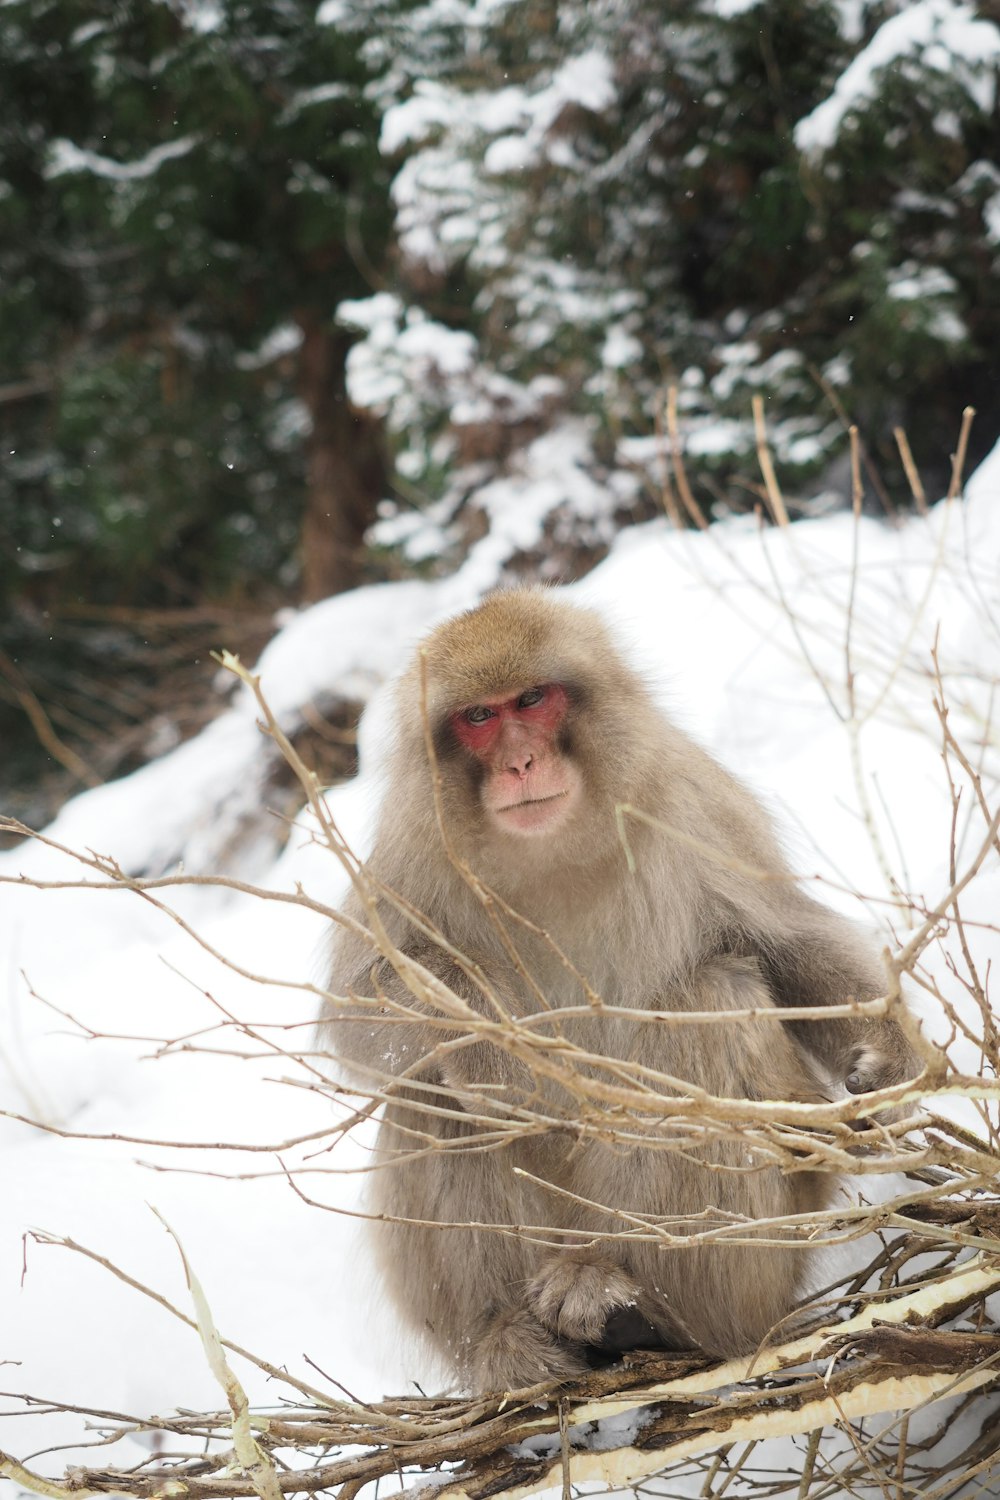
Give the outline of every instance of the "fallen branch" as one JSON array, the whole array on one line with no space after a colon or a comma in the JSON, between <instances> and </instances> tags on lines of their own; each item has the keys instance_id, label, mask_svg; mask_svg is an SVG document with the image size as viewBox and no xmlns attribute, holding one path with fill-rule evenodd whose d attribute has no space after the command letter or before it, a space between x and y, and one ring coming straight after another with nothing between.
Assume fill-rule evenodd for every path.
<instances>
[{"instance_id":1,"label":"fallen branch","mask_svg":"<svg viewBox=\"0 0 1000 1500\"><path fill-rule=\"evenodd\" d=\"M204 1453L171 1456L133 1470L70 1468L61 1484L0 1455L0 1471L29 1491L58 1500L115 1493L143 1500L175 1495L197 1500L251 1500L339 1488L345 1499L363 1484L392 1475L408 1482L434 1478L434 1494L445 1500L513 1500L562 1484L599 1480L613 1489L734 1443L792 1436L888 1413L907 1413L943 1399L985 1392L1000 1380L1000 1328L942 1328L1000 1288L1000 1241L990 1239L972 1260L954 1263L916 1287L901 1286L872 1298L845 1322L832 1318L785 1343L718 1365L697 1354L637 1353L568 1387L538 1386L521 1392L476 1400L411 1398L372 1404L291 1405L256 1413L237 1402L231 1411L139 1420L122 1418L110 1437L155 1431L207 1445ZM221 1354L221 1343L200 1301L201 1336ZM329 1459L335 1449L351 1449L347 1456ZM241 1432L233 1448L234 1416Z\"/></svg>"}]
</instances>

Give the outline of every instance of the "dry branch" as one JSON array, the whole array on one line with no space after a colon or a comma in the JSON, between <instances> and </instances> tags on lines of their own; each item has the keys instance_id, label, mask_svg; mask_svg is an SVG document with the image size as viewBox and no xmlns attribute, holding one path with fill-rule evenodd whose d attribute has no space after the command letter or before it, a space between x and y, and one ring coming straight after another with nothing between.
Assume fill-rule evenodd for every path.
<instances>
[{"instance_id":1,"label":"dry branch","mask_svg":"<svg viewBox=\"0 0 1000 1500\"><path fill-rule=\"evenodd\" d=\"M744 1359L713 1365L699 1355L638 1353L569 1387L545 1388L477 1400L400 1399L376 1404L292 1405L244 1416L245 1437L271 1477L264 1489L256 1466L231 1449L232 1413L187 1414L145 1421L94 1413L117 1436L146 1431L208 1446L196 1456L170 1456L132 1471L72 1468L61 1483L43 1478L8 1459L0 1459L0 1470L29 1490L57 1499L115 1493L147 1500L168 1495L202 1500L316 1492L394 1475L419 1488L420 1476L436 1476L434 1493L450 1500L527 1496L560 1484L565 1464L572 1484L595 1479L615 1488L730 1443L793 1435L882 1414L909 1412L940 1400L985 1392L998 1383L1000 1331L938 1326L977 1306L1000 1286L1000 1242L993 1240L972 1261L951 1265L919 1286L870 1299L847 1321L828 1320L808 1333Z\"/></svg>"}]
</instances>

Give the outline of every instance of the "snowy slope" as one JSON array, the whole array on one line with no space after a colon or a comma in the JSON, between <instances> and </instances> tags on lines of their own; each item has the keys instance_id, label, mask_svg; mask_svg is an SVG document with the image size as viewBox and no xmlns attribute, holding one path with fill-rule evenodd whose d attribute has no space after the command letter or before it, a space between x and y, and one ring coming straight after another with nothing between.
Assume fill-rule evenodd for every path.
<instances>
[{"instance_id":1,"label":"snowy slope","mask_svg":"<svg viewBox=\"0 0 1000 1500\"><path fill-rule=\"evenodd\" d=\"M418 1354L399 1345L369 1277L355 1209L363 1189L364 1135L316 1158L289 1140L331 1127L331 1105L309 1089L308 1028L322 971L323 918L290 905L192 885L155 892L175 916L135 893L32 888L0 884L0 957L7 995L0 1024L0 1104L37 1125L0 1117L3 1183L0 1223L0 1360L5 1366L0 1446L23 1459L52 1443L81 1442L82 1418L25 1413L18 1393L134 1414L221 1404L194 1332L90 1259L21 1238L32 1227L71 1237L189 1311L178 1252L147 1205L154 1204L181 1238L224 1336L318 1384L306 1356L362 1398L435 1379ZM606 613L670 713L764 794L780 819L798 872L823 878L826 897L884 927L892 915L893 884L933 902L947 889L951 806L940 755L930 652L936 638L955 729L981 767L988 796L996 801L1000 756L994 697L1000 666L1000 449L969 483L967 500L895 529L842 514L764 533L748 521L680 535L657 523L623 533L606 562L570 593ZM383 686L433 619L473 601L496 575L497 559L480 551L450 580L381 585L322 603L294 618L261 658L263 688L285 724L318 689L372 698L361 730L362 775L330 795L330 807L352 846L363 852L379 790L378 759L391 725ZM262 743L249 695L241 689L230 710L193 741L122 781L84 794L66 807L46 836L76 850L111 855L131 872L208 872L234 811L258 795ZM266 872L262 884L289 893L299 880L319 902L334 899L341 877L303 830ZM987 924L971 932L978 960L1000 962L1000 873L995 856L968 894L968 912ZM97 878L66 855L36 844L0 856L3 881ZM58 1474L66 1461L125 1462L122 1451L74 1449L36 1459L40 1471ZM984 825L967 793L960 818L961 863L981 842ZM234 1358L254 1402L274 1399L259 1371ZM307 1205L290 1187L281 1165L304 1164L299 1186L340 1214ZM283 1151L179 1150L180 1141L281 1147ZM57 1132L142 1138L142 1142L67 1138ZM226 966L218 955L275 983L255 983ZM927 961L954 991L942 952Z\"/></svg>"}]
</instances>

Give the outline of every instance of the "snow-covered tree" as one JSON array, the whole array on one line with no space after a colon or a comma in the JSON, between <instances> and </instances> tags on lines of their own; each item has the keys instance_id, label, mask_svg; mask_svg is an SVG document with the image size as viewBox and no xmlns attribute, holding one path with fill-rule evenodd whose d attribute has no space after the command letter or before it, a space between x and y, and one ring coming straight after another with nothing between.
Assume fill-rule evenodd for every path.
<instances>
[{"instance_id":1,"label":"snow-covered tree","mask_svg":"<svg viewBox=\"0 0 1000 1500\"><path fill-rule=\"evenodd\" d=\"M873 487L890 506L908 494L892 433L902 423L933 489L943 480L964 404L986 407L979 445L992 441L1000 315L995 294L1000 140L995 103L1000 28L958 0L868 4L684 0L667 8L651 0L488 0L393 10L394 31L377 45L396 61L382 76L383 151L398 164L393 186L400 247L400 299L368 304L368 341L352 354L352 387L359 400L387 413L415 491L436 500L432 518L452 517L497 468L529 467L541 432L572 432L572 462L552 513L574 512L574 466L600 482L607 498L598 526L588 499L570 525L593 542L616 510L658 496L665 444L660 432L665 390L674 384L688 464L705 511L755 505L753 395L766 399L771 440L787 484L833 485L847 422L857 421L868 449ZM428 548L424 523L404 513L375 531L384 540L408 538L413 556ZM435 361L433 323L444 325ZM456 329L476 340L458 347Z\"/></svg>"}]
</instances>

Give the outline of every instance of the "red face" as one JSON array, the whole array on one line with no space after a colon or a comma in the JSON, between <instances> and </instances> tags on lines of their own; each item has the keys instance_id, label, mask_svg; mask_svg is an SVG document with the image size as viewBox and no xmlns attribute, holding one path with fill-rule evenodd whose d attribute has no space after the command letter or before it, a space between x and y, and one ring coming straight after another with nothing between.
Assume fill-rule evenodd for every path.
<instances>
[{"instance_id":1,"label":"red face","mask_svg":"<svg viewBox=\"0 0 1000 1500\"><path fill-rule=\"evenodd\" d=\"M482 791L483 806L494 827L506 833L533 835L553 831L568 815L582 794L582 780L575 766L559 747L559 729L570 707L567 692L559 683L534 686L511 698L487 699L453 713L449 723L460 744L486 768Z\"/></svg>"}]
</instances>

